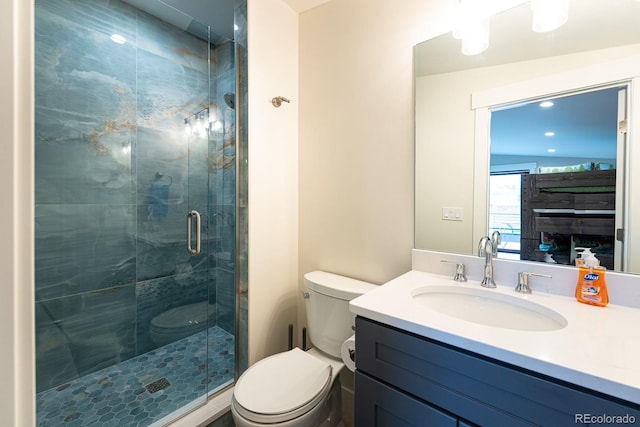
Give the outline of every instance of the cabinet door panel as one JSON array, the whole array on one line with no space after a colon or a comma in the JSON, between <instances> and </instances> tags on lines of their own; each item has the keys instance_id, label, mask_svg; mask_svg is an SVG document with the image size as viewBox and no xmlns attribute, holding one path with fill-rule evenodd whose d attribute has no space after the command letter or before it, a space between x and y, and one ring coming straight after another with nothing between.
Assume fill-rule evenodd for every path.
<instances>
[{"instance_id":1,"label":"cabinet door panel","mask_svg":"<svg viewBox=\"0 0 640 427\"><path fill-rule=\"evenodd\" d=\"M357 370L375 377L416 397L478 425L569 425L575 423L576 414L593 413L622 415L629 414L640 420L640 406L625 402L559 381L492 359L396 329L358 316L356 322L357 338L356 342Z\"/></svg>"},{"instance_id":2,"label":"cabinet door panel","mask_svg":"<svg viewBox=\"0 0 640 427\"><path fill-rule=\"evenodd\" d=\"M360 372L356 372L355 379L357 392L355 396L355 427L416 427L420 426L441 427L458 427L457 418L426 403L411 397Z\"/></svg>"}]
</instances>

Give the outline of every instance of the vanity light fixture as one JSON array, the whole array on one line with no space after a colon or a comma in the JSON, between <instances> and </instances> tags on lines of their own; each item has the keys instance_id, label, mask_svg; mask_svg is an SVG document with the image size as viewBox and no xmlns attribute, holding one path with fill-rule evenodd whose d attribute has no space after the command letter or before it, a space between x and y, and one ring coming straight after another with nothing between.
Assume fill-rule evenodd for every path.
<instances>
[{"instance_id":1,"label":"vanity light fixture","mask_svg":"<svg viewBox=\"0 0 640 427\"><path fill-rule=\"evenodd\" d=\"M489 17L481 9L476 0L460 0L456 12L456 23L452 32L453 37L462 41L462 53L465 55L476 55L486 50L489 45Z\"/></svg>"},{"instance_id":2,"label":"vanity light fixture","mask_svg":"<svg viewBox=\"0 0 640 427\"><path fill-rule=\"evenodd\" d=\"M489 18L485 18L485 19L474 21L467 29L462 40L462 53L469 56L478 54L486 50L489 45Z\"/></svg>"},{"instance_id":3,"label":"vanity light fixture","mask_svg":"<svg viewBox=\"0 0 640 427\"><path fill-rule=\"evenodd\" d=\"M209 108L205 108L189 116L184 119L185 132L187 136L195 136L206 137L211 128L211 123L209 119Z\"/></svg>"},{"instance_id":4,"label":"vanity light fixture","mask_svg":"<svg viewBox=\"0 0 640 427\"><path fill-rule=\"evenodd\" d=\"M531 0L531 8L533 12L533 31L539 33L552 31L563 25L568 19L569 0Z\"/></svg>"},{"instance_id":5,"label":"vanity light fixture","mask_svg":"<svg viewBox=\"0 0 640 427\"><path fill-rule=\"evenodd\" d=\"M550 137L555 136L555 132L549 131L547 133L546 131L544 135L548 137Z\"/></svg>"},{"instance_id":6,"label":"vanity light fixture","mask_svg":"<svg viewBox=\"0 0 640 427\"><path fill-rule=\"evenodd\" d=\"M223 129L223 125L221 121L215 121L211 123L210 128L214 133L222 133Z\"/></svg>"},{"instance_id":7,"label":"vanity light fixture","mask_svg":"<svg viewBox=\"0 0 640 427\"><path fill-rule=\"evenodd\" d=\"M555 104L551 101L544 101L540 103L539 106L543 108L548 108L553 106Z\"/></svg>"},{"instance_id":8,"label":"vanity light fixture","mask_svg":"<svg viewBox=\"0 0 640 427\"><path fill-rule=\"evenodd\" d=\"M121 149L122 153L126 155L131 153L131 143L128 141L126 141L121 143Z\"/></svg>"},{"instance_id":9,"label":"vanity light fixture","mask_svg":"<svg viewBox=\"0 0 640 427\"><path fill-rule=\"evenodd\" d=\"M483 11L477 0L459 0L456 12L456 21L452 33L453 37L462 41L462 54L467 55L476 55L486 50L489 45L489 17ZM553 31L568 21L569 0L530 0L530 6L533 13L533 22L532 27L534 32L542 33ZM547 101L540 106L548 107L554 104Z\"/></svg>"}]
</instances>

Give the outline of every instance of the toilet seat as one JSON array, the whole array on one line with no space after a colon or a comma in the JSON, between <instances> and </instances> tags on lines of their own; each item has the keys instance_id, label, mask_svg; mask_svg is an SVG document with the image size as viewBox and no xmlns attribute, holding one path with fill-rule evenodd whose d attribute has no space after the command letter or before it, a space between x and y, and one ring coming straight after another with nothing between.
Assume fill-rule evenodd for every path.
<instances>
[{"instance_id":1,"label":"toilet seat","mask_svg":"<svg viewBox=\"0 0 640 427\"><path fill-rule=\"evenodd\" d=\"M248 420L258 423L270 424L288 421L307 413L327 396L332 384L332 365L306 353L297 347L289 351L265 358L252 366L238 379L235 386L232 404L239 415Z\"/></svg>"}]
</instances>

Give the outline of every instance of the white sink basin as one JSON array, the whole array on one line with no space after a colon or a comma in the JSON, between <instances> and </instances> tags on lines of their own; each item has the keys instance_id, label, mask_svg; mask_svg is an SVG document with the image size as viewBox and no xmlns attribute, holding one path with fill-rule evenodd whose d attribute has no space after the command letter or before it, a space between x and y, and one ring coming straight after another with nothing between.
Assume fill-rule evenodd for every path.
<instances>
[{"instance_id":1,"label":"white sink basin","mask_svg":"<svg viewBox=\"0 0 640 427\"><path fill-rule=\"evenodd\" d=\"M562 329L568 325L567 320L560 314L541 305L520 297L507 295L494 290L456 286L427 286L412 290L412 297L415 302L440 313L466 321L489 326L510 329L528 331L550 331Z\"/></svg>"}]
</instances>

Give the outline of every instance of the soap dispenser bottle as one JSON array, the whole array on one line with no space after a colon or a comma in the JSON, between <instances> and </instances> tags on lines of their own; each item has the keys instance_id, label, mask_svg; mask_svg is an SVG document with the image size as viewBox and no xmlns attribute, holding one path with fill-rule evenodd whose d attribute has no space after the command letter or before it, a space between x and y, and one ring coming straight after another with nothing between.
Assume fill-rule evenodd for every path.
<instances>
[{"instance_id":1,"label":"soap dispenser bottle","mask_svg":"<svg viewBox=\"0 0 640 427\"><path fill-rule=\"evenodd\" d=\"M606 267L600 266L600 262L590 250L589 248L584 248L582 253L580 259L576 260L576 264L578 267L578 279L575 293L576 299L580 302L587 304L603 307L608 304L608 293L605 279Z\"/></svg>"}]
</instances>

